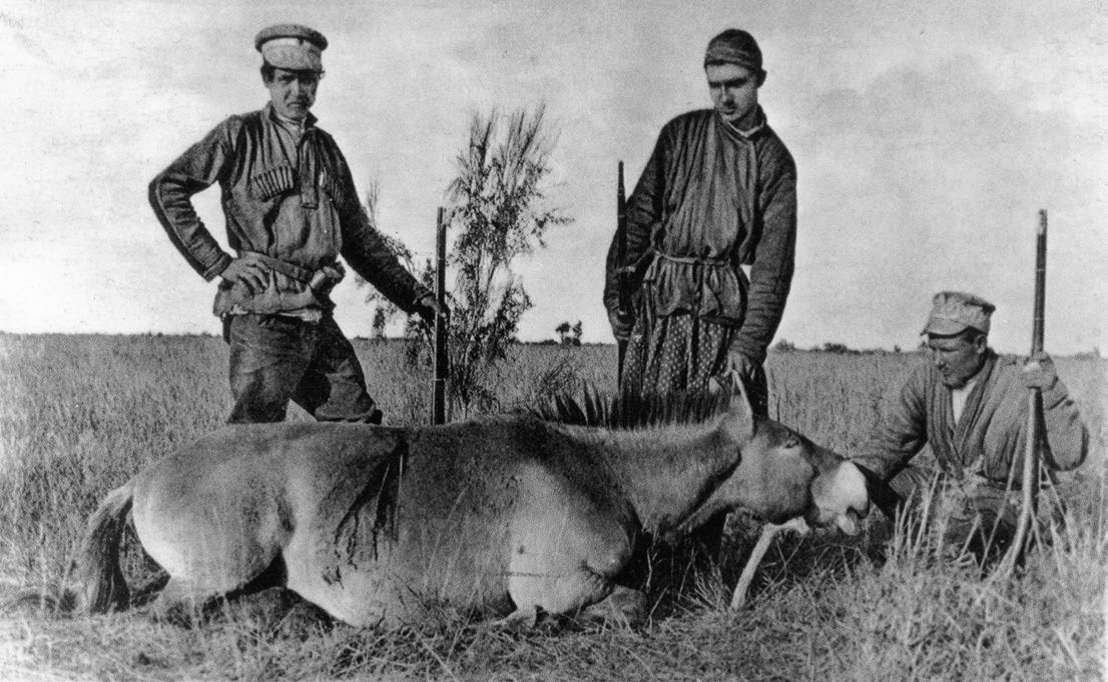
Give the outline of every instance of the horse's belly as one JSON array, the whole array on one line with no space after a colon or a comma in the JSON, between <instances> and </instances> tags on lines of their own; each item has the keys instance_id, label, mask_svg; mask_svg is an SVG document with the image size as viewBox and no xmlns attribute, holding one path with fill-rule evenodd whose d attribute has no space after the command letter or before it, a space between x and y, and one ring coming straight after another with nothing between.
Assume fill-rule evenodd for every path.
<instances>
[{"instance_id":1,"label":"horse's belly","mask_svg":"<svg viewBox=\"0 0 1108 682\"><path fill-rule=\"evenodd\" d=\"M508 608L506 565L506 537L497 544L489 530L488 519L470 518L470 523L398 523L403 527L391 533L365 526L358 532L340 539L330 535L295 534L285 551L288 587L337 618L356 625L395 624L417 620L431 610L443 608L498 611Z\"/></svg>"}]
</instances>

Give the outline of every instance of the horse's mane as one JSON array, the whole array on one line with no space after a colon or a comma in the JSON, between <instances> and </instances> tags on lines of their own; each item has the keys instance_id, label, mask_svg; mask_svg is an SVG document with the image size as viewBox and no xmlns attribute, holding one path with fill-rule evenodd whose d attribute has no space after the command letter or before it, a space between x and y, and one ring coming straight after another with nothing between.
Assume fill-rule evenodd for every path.
<instances>
[{"instance_id":1,"label":"horse's mane","mask_svg":"<svg viewBox=\"0 0 1108 682\"><path fill-rule=\"evenodd\" d=\"M712 394L706 391L640 395L624 392L617 394L603 394L591 385L585 385L580 394L562 392L555 395L546 402L526 410L532 415L544 421L573 425L600 427L618 430L630 430L661 426L698 424L727 411L731 396L730 390Z\"/></svg>"}]
</instances>

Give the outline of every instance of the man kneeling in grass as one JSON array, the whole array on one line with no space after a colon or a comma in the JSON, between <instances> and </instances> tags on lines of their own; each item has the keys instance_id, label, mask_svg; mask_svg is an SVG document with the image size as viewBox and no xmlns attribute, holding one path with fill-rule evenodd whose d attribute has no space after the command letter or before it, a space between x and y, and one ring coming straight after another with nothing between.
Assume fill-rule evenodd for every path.
<instances>
[{"instance_id":1,"label":"man kneeling in grass","mask_svg":"<svg viewBox=\"0 0 1108 682\"><path fill-rule=\"evenodd\" d=\"M972 294L946 291L934 296L932 312L922 334L926 334L930 361L917 367L900 390L887 399L882 418L868 442L854 461L888 483L902 503L912 506L925 500L930 492L933 510L940 500L947 517L944 538L951 547L967 545L981 558L1005 548L1012 540L1018 520L1022 462L1028 419L1028 388L1039 388L1042 393L1047 444L1041 459L1049 475L1043 487L1058 483L1057 473L1074 469L1086 459L1089 437L1064 383L1058 377L1050 357L1041 353L1021 364L1016 359L999 357L988 345L990 319L995 306ZM925 445L930 445L937 468L920 463L909 464ZM1045 502L1058 496L1044 493L1044 504L1040 505L1040 521L1047 521L1059 507Z\"/></svg>"}]
</instances>

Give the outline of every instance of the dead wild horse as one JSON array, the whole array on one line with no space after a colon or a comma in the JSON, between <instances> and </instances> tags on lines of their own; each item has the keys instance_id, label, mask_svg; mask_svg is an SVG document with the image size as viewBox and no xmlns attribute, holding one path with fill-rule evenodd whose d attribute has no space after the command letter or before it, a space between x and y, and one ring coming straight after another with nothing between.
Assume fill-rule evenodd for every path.
<instances>
[{"instance_id":1,"label":"dead wild horse","mask_svg":"<svg viewBox=\"0 0 1108 682\"><path fill-rule=\"evenodd\" d=\"M672 536L688 532L720 510L740 507L773 522L801 516L820 526L837 522L846 530L869 509L863 479L854 465L773 420L753 418L744 394L630 400L587 396L581 401L561 398L552 409L438 426L409 428L305 423L225 427L158 461L109 494L92 516L77 564L78 601L93 612L127 607L131 599L118 560L128 510L141 546L170 576L153 609L194 609L220 595L262 587L260 577L291 590L338 619L356 625L397 625L418 620L429 604L446 604L531 623L540 610L553 614L572 613L609 596L641 530Z\"/></svg>"}]
</instances>

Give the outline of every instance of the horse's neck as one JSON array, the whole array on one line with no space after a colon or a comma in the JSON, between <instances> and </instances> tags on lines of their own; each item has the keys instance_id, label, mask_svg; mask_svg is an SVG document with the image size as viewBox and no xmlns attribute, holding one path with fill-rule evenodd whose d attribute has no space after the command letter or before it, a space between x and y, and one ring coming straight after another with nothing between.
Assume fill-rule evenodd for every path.
<instances>
[{"instance_id":1,"label":"horse's neck","mask_svg":"<svg viewBox=\"0 0 1108 682\"><path fill-rule=\"evenodd\" d=\"M645 530L658 534L674 528L691 516L733 470L740 460L737 447L709 425L681 427L668 427L635 431L610 431L599 436L605 445L601 450L619 486L623 489Z\"/></svg>"}]
</instances>

